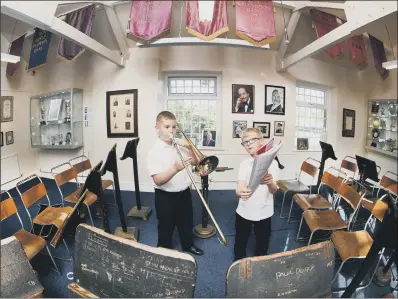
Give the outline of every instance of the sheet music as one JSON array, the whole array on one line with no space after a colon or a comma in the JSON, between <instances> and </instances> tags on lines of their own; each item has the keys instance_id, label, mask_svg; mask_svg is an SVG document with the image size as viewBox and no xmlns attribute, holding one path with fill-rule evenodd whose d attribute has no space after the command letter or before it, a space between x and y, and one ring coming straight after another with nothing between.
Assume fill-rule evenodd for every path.
<instances>
[{"instance_id":1,"label":"sheet music","mask_svg":"<svg viewBox=\"0 0 398 299\"><path fill-rule=\"evenodd\" d=\"M253 168L251 174L249 183L248 188L253 192L257 189L263 179L263 178L265 174L268 170L274 159L282 146L282 145L281 141L279 144L275 145L272 149L265 153L258 156L255 156L253 164Z\"/></svg>"}]
</instances>

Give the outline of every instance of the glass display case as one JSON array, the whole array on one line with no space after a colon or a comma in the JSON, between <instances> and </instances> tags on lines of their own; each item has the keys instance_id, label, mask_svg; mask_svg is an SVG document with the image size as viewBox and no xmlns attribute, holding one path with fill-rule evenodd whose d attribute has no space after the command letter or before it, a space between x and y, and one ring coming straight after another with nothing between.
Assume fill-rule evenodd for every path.
<instances>
[{"instance_id":1,"label":"glass display case","mask_svg":"<svg viewBox=\"0 0 398 299\"><path fill-rule=\"evenodd\" d=\"M378 152L391 156L396 157L398 152L397 145L397 115L398 105L396 100L370 100L368 103L368 114L367 129L366 148Z\"/></svg>"},{"instance_id":2,"label":"glass display case","mask_svg":"<svg viewBox=\"0 0 398 299\"><path fill-rule=\"evenodd\" d=\"M83 146L83 89L71 88L34 96L30 98L30 118L31 146L34 148L57 149L75 149Z\"/></svg>"}]
</instances>

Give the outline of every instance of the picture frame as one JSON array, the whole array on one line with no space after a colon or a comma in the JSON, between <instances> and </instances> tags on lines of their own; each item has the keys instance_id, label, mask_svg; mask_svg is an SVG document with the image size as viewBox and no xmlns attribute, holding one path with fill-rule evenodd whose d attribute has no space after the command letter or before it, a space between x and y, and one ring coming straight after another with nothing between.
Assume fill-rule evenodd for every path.
<instances>
[{"instance_id":1,"label":"picture frame","mask_svg":"<svg viewBox=\"0 0 398 299\"><path fill-rule=\"evenodd\" d=\"M9 145L13 144L14 142L14 140L13 131L10 131L6 132L6 144Z\"/></svg>"},{"instance_id":2,"label":"picture frame","mask_svg":"<svg viewBox=\"0 0 398 299\"><path fill-rule=\"evenodd\" d=\"M355 110L354 110L343 108L343 119L342 136L345 137L354 137L355 135Z\"/></svg>"},{"instance_id":3,"label":"picture frame","mask_svg":"<svg viewBox=\"0 0 398 299\"><path fill-rule=\"evenodd\" d=\"M202 141L201 143L202 147L216 147L216 142L217 132L214 130L207 130L205 129L202 134Z\"/></svg>"},{"instance_id":4,"label":"picture frame","mask_svg":"<svg viewBox=\"0 0 398 299\"><path fill-rule=\"evenodd\" d=\"M232 137L235 138L241 138L244 130L247 128L247 121L235 120L233 122L232 129L233 127L232 133Z\"/></svg>"},{"instance_id":5,"label":"picture frame","mask_svg":"<svg viewBox=\"0 0 398 299\"><path fill-rule=\"evenodd\" d=\"M274 136L284 136L285 126L285 121L275 121L274 124Z\"/></svg>"},{"instance_id":6,"label":"picture frame","mask_svg":"<svg viewBox=\"0 0 398 299\"><path fill-rule=\"evenodd\" d=\"M9 122L13 121L13 101L14 97L12 96L1 96L1 108L0 106L1 111L0 118L1 118L1 122Z\"/></svg>"},{"instance_id":7,"label":"picture frame","mask_svg":"<svg viewBox=\"0 0 398 299\"><path fill-rule=\"evenodd\" d=\"M264 113L267 114L281 115L285 115L286 106L285 105L285 97L286 99L285 87L281 86L269 85L265 85L265 102Z\"/></svg>"},{"instance_id":8,"label":"picture frame","mask_svg":"<svg viewBox=\"0 0 398 299\"><path fill-rule=\"evenodd\" d=\"M138 89L131 89L127 90L110 91L106 92L106 104L107 138L121 138L138 137Z\"/></svg>"},{"instance_id":9,"label":"picture frame","mask_svg":"<svg viewBox=\"0 0 398 299\"><path fill-rule=\"evenodd\" d=\"M1 148L4 144L3 137L3 132L1 132Z\"/></svg>"},{"instance_id":10,"label":"picture frame","mask_svg":"<svg viewBox=\"0 0 398 299\"><path fill-rule=\"evenodd\" d=\"M271 126L270 122L253 122L253 128L257 128L262 132L263 136L263 138L270 138L270 134Z\"/></svg>"},{"instance_id":11,"label":"picture frame","mask_svg":"<svg viewBox=\"0 0 398 299\"><path fill-rule=\"evenodd\" d=\"M301 151L302 150L308 150L309 148L309 143L308 138L297 138L297 150Z\"/></svg>"},{"instance_id":12,"label":"picture frame","mask_svg":"<svg viewBox=\"0 0 398 299\"><path fill-rule=\"evenodd\" d=\"M231 109L232 113L237 114L254 114L255 104L255 85L237 84L232 84L232 92ZM246 101L247 105L244 105Z\"/></svg>"}]
</instances>

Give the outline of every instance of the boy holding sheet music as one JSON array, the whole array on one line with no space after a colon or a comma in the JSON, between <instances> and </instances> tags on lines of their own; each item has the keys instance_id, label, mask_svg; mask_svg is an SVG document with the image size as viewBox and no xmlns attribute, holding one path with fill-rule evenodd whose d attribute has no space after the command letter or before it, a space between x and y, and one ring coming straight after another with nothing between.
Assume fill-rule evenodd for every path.
<instances>
[{"instance_id":1,"label":"boy holding sheet music","mask_svg":"<svg viewBox=\"0 0 398 299\"><path fill-rule=\"evenodd\" d=\"M248 128L243 132L241 144L251 157L241 162L239 169L236 193L239 198L239 203L236 211L236 215L235 230L236 228L234 251L236 261L246 257L246 247L251 230L253 225L256 241L256 247L255 256L267 255L268 246L271 230L271 217L274 212L274 204L273 195L277 192L278 188L276 182L278 175L278 164L274 159L264 176L260 185L253 191L248 188L249 182L253 167L254 158L258 150L265 145L265 141L260 130L256 128Z\"/></svg>"}]
</instances>

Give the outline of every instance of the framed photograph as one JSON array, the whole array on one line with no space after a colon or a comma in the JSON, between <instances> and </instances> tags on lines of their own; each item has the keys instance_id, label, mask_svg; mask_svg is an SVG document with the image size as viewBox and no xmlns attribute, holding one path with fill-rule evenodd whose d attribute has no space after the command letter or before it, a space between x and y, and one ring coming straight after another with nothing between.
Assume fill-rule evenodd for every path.
<instances>
[{"instance_id":1,"label":"framed photograph","mask_svg":"<svg viewBox=\"0 0 398 299\"><path fill-rule=\"evenodd\" d=\"M57 98L59 99L51 99L50 104L50 106L48 112L47 121L58 121L59 117L60 109L61 111L62 98Z\"/></svg>"},{"instance_id":2,"label":"framed photograph","mask_svg":"<svg viewBox=\"0 0 398 299\"><path fill-rule=\"evenodd\" d=\"M297 138L297 150L308 150L309 148L308 138Z\"/></svg>"},{"instance_id":3,"label":"framed photograph","mask_svg":"<svg viewBox=\"0 0 398 299\"><path fill-rule=\"evenodd\" d=\"M285 126L285 122L283 121L275 121L274 124L274 136L284 136Z\"/></svg>"},{"instance_id":4,"label":"framed photograph","mask_svg":"<svg viewBox=\"0 0 398 299\"><path fill-rule=\"evenodd\" d=\"M285 87L280 86L266 85L265 86L265 114L270 114L285 115Z\"/></svg>"},{"instance_id":5,"label":"framed photograph","mask_svg":"<svg viewBox=\"0 0 398 299\"><path fill-rule=\"evenodd\" d=\"M1 132L1 145L2 147L4 143L3 138L3 132Z\"/></svg>"},{"instance_id":6,"label":"framed photograph","mask_svg":"<svg viewBox=\"0 0 398 299\"><path fill-rule=\"evenodd\" d=\"M205 130L203 131L202 142L202 147L215 147L216 145L216 131L209 130Z\"/></svg>"},{"instance_id":7,"label":"framed photograph","mask_svg":"<svg viewBox=\"0 0 398 299\"><path fill-rule=\"evenodd\" d=\"M233 84L232 87L232 113L254 114L255 100L255 89L254 85Z\"/></svg>"},{"instance_id":8,"label":"framed photograph","mask_svg":"<svg viewBox=\"0 0 398 299\"><path fill-rule=\"evenodd\" d=\"M254 128L258 128L262 133L263 134L263 138L270 138L270 122L253 122L253 126Z\"/></svg>"},{"instance_id":9,"label":"framed photograph","mask_svg":"<svg viewBox=\"0 0 398 299\"><path fill-rule=\"evenodd\" d=\"M342 136L345 137L354 137L355 135L355 110L351 110L349 109L343 108L343 119Z\"/></svg>"},{"instance_id":10,"label":"framed photograph","mask_svg":"<svg viewBox=\"0 0 398 299\"><path fill-rule=\"evenodd\" d=\"M235 120L237 121L233 121L233 130L232 134L233 138L241 138L244 130L247 128L247 121L241 121Z\"/></svg>"},{"instance_id":11,"label":"framed photograph","mask_svg":"<svg viewBox=\"0 0 398 299\"><path fill-rule=\"evenodd\" d=\"M109 138L138 137L138 89L132 89L130 90L107 91L106 96L107 127L107 137Z\"/></svg>"},{"instance_id":12,"label":"framed photograph","mask_svg":"<svg viewBox=\"0 0 398 299\"><path fill-rule=\"evenodd\" d=\"M379 104L377 103L373 103L371 109L371 113L377 114L379 110Z\"/></svg>"},{"instance_id":13,"label":"framed photograph","mask_svg":"<svg viewBox=\"0 0 398 299\"><path fill-rule=\"evenodd\" d=\"M1 122L8 122L13 121L13 96L1 96Z\"/></svg>"},{"instance_id":14,"label":"framed photograph","mask_svg":"<svg viewBox=\"0 0 398 299\"><path fill-rule=\"evenodd\" d=\"M14 143L13 131L10 131L6 132L6 144L9 145Z\"/></svg>"}]
</instances>

